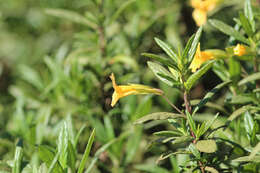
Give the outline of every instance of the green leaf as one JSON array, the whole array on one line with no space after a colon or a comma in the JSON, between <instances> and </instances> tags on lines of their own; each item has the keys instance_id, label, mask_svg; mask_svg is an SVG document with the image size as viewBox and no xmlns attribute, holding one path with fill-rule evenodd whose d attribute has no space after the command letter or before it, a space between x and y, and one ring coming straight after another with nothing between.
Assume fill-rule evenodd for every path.
<instances>
[{"instance_id":1,"label":"green leaf","mask_svg":"<svg viewBox=\"0 0 260 173\"><path fill-rule=\"evenodd\" d=\"M216 28L220 30L222 32L228 35L233 37L238 40L246 44L250 44L248 40L241 34L230 26L218 20L212 19L208 21L212 24L210 25L212 25Z\"/></svg>"},{"instance_id":2,"label":"green leaf","mask_svg":"<svg viewBox=\"0 0 260 173\"><path fill-rule=\"evenodd\" d=\"M41 146L38 146L38 154L40 159L44 162L45 162L48 167L50 167L55 157L55 154L53 149L48 146L43 145L39 145ZM56 173L63 173L63 170L60 164L58 163L60 162L56 162L54 167L53 168L53 172Z\"/></svg>"},{"instance_id":3,"label":"green leaf","mask_svg":"<svg viewBox=\"0 0 260 173\"><path fill-rule=\"evenodd\" d=\"M106 25L109 25L115 21L125 9L131 5L135 2L137 1L135 0L127 0L129 1L125 1L116 11L109 19Z\"/></svg>"},{"instance_id":4,"label":"green leaf","mask_svg":"<svg viewBox=\"0 0 260 173\"><path fill-rule=\"evenodd\" d=\"M192 44L189 50L188 55L188 60L189 64L191 63L193 59L196 52L197 48L201 35L202 31L202 27L200 27L197 32L196 31L195 37L192 42Z\"/></svg>"},{"instance_id":5,"label":"green leaf","mask_svg":"<svg viewBox=\"0 0 260 173\"><path fill-rule=\"evenodd\" d=\"M200 140L196 143L195 147L196 145L196 147L200 152L211 153L215 152L217 150L217 146L215 140Z\"/></svg>"},{"instance_id":6,"label":"green leaf","mask_svg":"<svg viewBox=\"0 0 260 173\"><path fill-rule=\"evenodd\" d=\"M231 83L231 81L228 81L224 82L220 84L219 84L215 87L209 92L205 95L203 99L198 103L194 109L193 113L191 114L193 115L203 106L212 98L212 96L222 88L227 85Z\"/></svg>"},{"instance_id":7,"label":"green leaf","mask_svg":"<svg viewBox=\"0 0 260 173\"><path fill-rule=\"evenodd\" d=\"M172 131L160 131L153 133L153 135L162 136L172 137L175 136L180 136L183 134L181 133L180 132L175 130L170 130Z\"/></svg>"},{"instance_id":8,"label":"green leaf","mask_svg":"<svg viewBox=\"0 0 260 173\"><path fill-rule=\"evenodd\" d=\"M254 80L259 80L260 78L260 72L256 72L258 73L255 73L246 77L238 82L239 87L240 86L245 84L249 82L256 81Z\"/></svg>"},{"instance_id":9,"label":"green leaf","mask_svg":"<svg viewBox=\"0 0 260 173\"><path fill-rule=\"evenodd\" d=\"M173 86L174 85L173 81L174 81L174 76L172 76L172 74L162 66L156 63L149 61L147 63L149 68L152 70L156 77L157 77L162 81L170 86ZM171 79L173 80L169 80L167 79L169 78L162 77L162 75L168 77ZM160 73L161 75L159 75Z\"/></svg>"},{"instance_id":10,"label":"green leaf","mask_svg":"<svg viewBox=\"0 0 260 173\"><path fill-rule=\"evenodd\" d=\"M106 135L109 140L113 139L115 137L114 130L112 123L109 116L105 116L104 119L104 123L106 131Z\"/></svg>"},{"instance_id":11,"label":"green leaf","mask_svg":"<svg viewBox=\"0 0 260 173\"><path fill-rule=\"evenodd\" d=\"M192 143L189 145L189 149L192 153L197 159L200 159L200 153L193 143Z\"/></svg>"},{"instance_id":12,"label":"green leaf","mask_svg":"<svg viewBox=\"0 0 260 173\"><path fill-rule=\"evenodd\" d=\"M170 173L164 168L162 168L154 164L141 164L133 166L135 167L135 169L145 172L152 173Z\"/></svg>"},{"instance_id":13,"label":"green leaf","mask_svg":"<svg viewBox=\"0 0 260 173\"><path fill-rule=\"evenodd\" d=\"M244 123L246 131L249 135L252 135L253 130L254 126L254 121L252 117L248 111L246 111L244 117Z\"/></svg>"},{"instance_id":14,"label":"green leaf","mask_svg":"<svg viewBox=\"0 0 260 173\"><path fill-rule=\"evenodd\" d=\"M75 12L67 10L61 9L47 9L49 8L45 9L45 13L49 15L51 15L57 17L64 18L73 22L81 24L89 27L96 30L98 27L96 23L94 23L86 18Z\"/></svg>"},{"instance_id":15,"label":"green leaf","mask_svg":"<svg viewBox=\"0 0 260 173\"><path fill-rule=\"evenodd\" d=\"M229 102L232 104L244 104L253 103L258 104L258 100L251 94L245 94L243 95L236 95L232 96L232 100Z\"/></svg>"},{"instance_id":16,"label":"green leaf","mask_svg":"<svg viewBox=\"0 0 260 173\"><path fill-rule=\"evenodd\" d=\"M157 112L155 113L149 114L135 121L134 124L141 124L147 121L154 120L162 120L171 119L180 118L184 118L186 117L181 114L172 113L168 112Z\"/></svg>"},{"instance_id":17,"label":"green leaf","mask_svg":"<svg viewBox=\"0 0 260 173\"><path fill-rule=\"evenodd\" d=\"M207 102L204 106L214 109L218 111L220 111L225 114L228 114L227 110L225 109L223 105L220 105L216 103L207 101ZM190 103L192 106L197 106L200 102L202 100L196 99L195 100L191 100ZM194 111L193 114L194 116Z\"/></svg>"},{"instance_id":18,"label":"green leaf","mask_svg":"<svg viewBox=\"0 0 260 173\"><path fill-rule=\"evenodd\" d=\"M160 155L160 156L156 161L157 164L161 161L166 159L172 156L179 154L192 154L188 151L179 151L175 152L169 152L171 153L168 152Z\"/></svg>"},{"instance_id":19,"label":"green leaf","mask_svg":"<svg viewBox=\"0 0 260 173\"><path fill-rule=\"evenodd\" d=\"M129 137L126 145L127 151L126 150L125 164L128 164L132 162L136 155L142 138L142 128L138 127L136 129L135 127L134 133Z\"/></svg>"},{"instance_id":20,"label":"green leaf","mask_svg":"<svg viewBox=\"0 0 260 173\"><path fill-rule=\"evenodd\" d=\"M260 156L248 157L250 156L242 156L244 157L240 157L233 160L231 161L238 162L251 162L260 163Z\"/></svg>"},{"instance_id":21,"label":"green leaf","mask_svg":"<svg viewBox=\"0 0 260 173\"><path fill-rule=\"evenodd\" d=\"M188 111L186 111L187 118L189 125L191 129L194 133L198 130L196 130L196 126L195 122L192 118L192 117Z\"/></svg>"},{"instance_id":22,"label":"green leaf","mask_svg":"<svg viewBox=\"0 0 260 173\"><path fill-rule=\"evenodd\" d=\"M57 163L58 163L59 155L60 157L60 152L57 152L55 156L50 165L47 173L52 173L54 171L55 173L54 169Z\"/></svg>"},{"instance_id":23,"label":"green leaf","mask_svg":"<svg viewBox=\"0 0 260 173\"><path fill-rule=\"evenodd\" d=\"M179 137L175 138L177 137L172 137L171 143L174 144L178 144L183 143L190 142L194 139L190 136L181 136Z\"/></svg>"},{"instance_id":24,"label":"green leaf","mask_svg":"<svg viewBox=\"0 0 260 173\"><path fill-rule=\"evenodd\" d=\"M73 172L76 172L76 166L75 168L76 164L76 158L77 160L76 155L76 151L73 145L69 139L68 144L68 155L67 162L69 166Z\"/></svg>"},{"instance_id":25,"label":"green leaf","mask_svg":"<svg viewBox=\"0 0 260 173\"><path fill-rule=\"evenodd\" d=\"M91 170L97 161L101 153L102 153L107 149L113 144L118 141L127 137L130 135L130 132L128 131L123 133L117 138L115 138L107 143L97 150L94 156L94 157L91 162L89 166L85 172L86 173L90 173Z\"/></svg>"},{"instance_id":26,"label":"green leaf","mask_svg":"<svg viewBox=\"0 0 260 173\"><path fill-rule=\"evenodd\" d=\"M67 152L68 148L68 140L69 140L67 124L65 121L64 124L61 129L58 140L58 153L60 154L59 157L59 161L61 165L63 168L63 169L67 168L67 164L68 150Z\"/></svg>"},{"instance_id":27,"label":"green leaf","mask_svg":"<svg viewBox=\"0 0 260 173\"><path fill-rule=\"evenodd\" d=\"M177 64L173 61L170 59L168 59L158 55L149 53L142 53L142 55L156 60L157 61L163 64L164 65L169 66L167 67L172 67L173 69L178 70Z\"/></svg>"},{"instance_id":28,"label":"green leaf","mask_svg":"<svg viewBox=\"0 0 260 173\"><path fill-rule=\"evenodd\" d=\"M20 173L22 171L21 166L22 166L23 152L22 140L19 139L19 140L16 146L15 151L14 162L13 162L14 164L12 169L12 173Z\"/></svg>"},{"instance_id":29,"label":"green leaf","mask_svg":"<svg viewBox=\"0 0 260 173\"><path fill-rule=\"evenodd\" d=\"M157 38L155 38L155 42L164 50L169 57L171 57L176 64L179 64L178 56L177 55L168 44Z\"/></svg>"},{"instance_id":30,"label":"green leaf","mask_svg":"<svg viewBox=\"0 0 260 173\"><path fill-rule=\"evenodd\" d=\"M231 79L234 83L237 83L240 78L241 72L241 67L240 62L236 59L234 58L236 57L232 57L230 58L229 59L229 72Z\"/></svg>"},{"instance_id":31,"label":"green leaf","mask_svg":"<svg viewBox=\"0 0 260 173\"><path fill-rule=\"evenodd\" d=\"M196 137L198 140L200 136L201 136L208 131L208 130L217 118L219 114L217 113L214 117L213 119L206 121L204 121L198 130Z\"/></svg>"},{"instance_id":32,"label":"green leaf","mask_svg":"<svg viewBox=\"0 0 260 173\"><path fill-rule=\"evenodd\" d=\"M249 110L260 110L260 108L258 107L253 106L249 105L245 105L247 106L244 106L238 109L232 113L228 119L228 121L232 121L238 117L240 115Z\"/></svg>"},{"instance_id":33,"label":"green leaf","mask_svg":"<svg viewBox=\"0 0 260 173\"><path fill-rule=\"evenodd\" d=\"M216 169L212 167L206 166L205 169L205 171L207 171L211 173L219 173Z\"/></svg>"},{"instance_id":34,"label":"green leaf","mask_svg":"<svg viewBox=\"0 0 260 173\"><path fill-rule=\"evenodd\" d=\"M260 147L260 141L252 150L252 151L249 156L249 159L253 159L258 153L259 155ZM260 161L260 160L259 159L259 161Z\"/></svg>"},{"instance_id":35,"label":"green leaf","mask_svg":"<svg viewBox=\"0 0 260 173\"><path fill-rule=\"evenodd\" d=\"M20 65L18 68L19 72L21 73L21 77L26 81L31 84L39 90L42 90L43 88L43 84L41 79L39 73L32 68L25 65Z\"/></svg>"},{"instance_id":36,"label":"green leaf","mask_svg":"<svg viewBox=\"0 0 260 173\"><path fill-rule=\"evenodd\" d=\"M254 32L256 31L254 18L254 14L252 9L251 0L245 0L244 11L244 15L246 16L250 23L253 31Z\"/></svg>"},{"instance_id":37,"label":"green leaf","mask_svg":"<svg viewBox=\"0 0 260 173\"><path fill-rule=\"evenodd\" d=\"M226 67L225 68L225 64L223 60L218 60L215 64L214 62L212 69L215 74L223 81L227 81L230 80L230 76L228 71Z\"/></svg>"},{"instance_id":38,"label":"green leaf","mask_svg":"<svg viewBox=\"0 0 260 173\"><path fill-rule=\"evenodd\" d=\"M79 168L77 173L83 173L85 165L86 165L87 159L88 159L91 148L94 141L95 135L95 130L94 128L89 138L88 143L86 147L82 158L80 163Z\"/></svg>"},{"instance_id":39,"label":"green leaf","mask_svg":"<svg viewBox=\"0 0 260 173\"><path fill-rule=\"evenodd\" d=\"M246 33L250 38L254 33L252 29L248 18L246 18L244 14L240 12L239 15L241 24Z\"/></svg>"},{"instance_id":40,"label":"green leaf","mask_svg":"<svg viewBox=\"0 0 260 173\"><path fill-rule=\"evenodd\" d=\"M188 91L190 90L195 83L197 81L209 70L215 61L213 60L214 61L210 61L197 71L191 75L185 83L185 86Z\"/></svg>"},{"instance_id":41,"label":"green leaf","mask_svg":"<svg viewBox=\"0 0 260 173\"><path fill-rule=\"evenodd\" d=\"M189 56L188 57L190 49L192 44L195 37L195 34L193 34L189 39L183 51L182 56L182 61L183 59L185 63L188 62Z\"/></svg>"},{"instance_id":42,"label":"green leaf","mask_svg":"<svg viewBox=\"0 0 260 173\"><path fill-rule=\"evenodd\" d=\"M138 105L134 114L132 115L131 120L134 121L145 115L149 114L150 110L151 112L152 104L152 97L148 95L144 97L143 98L141 101Z\"/></svg>"}]
</instances>

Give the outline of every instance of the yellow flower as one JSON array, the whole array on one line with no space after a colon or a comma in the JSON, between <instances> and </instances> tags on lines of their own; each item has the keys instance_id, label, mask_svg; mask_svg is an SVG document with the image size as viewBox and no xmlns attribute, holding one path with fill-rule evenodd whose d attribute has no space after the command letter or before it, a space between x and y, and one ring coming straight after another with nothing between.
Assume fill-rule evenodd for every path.
<instances>
[{"instance_id":1,"label":"yellow flower","mask_svg":"<svg viewBox=\"0 0 260 173\"><path fill-rule=\"evenodd\" d=\"M192 62L190 65L190 67L189 68L193 71L191 72L196 72L197 69L200 68L201 65L205 62L209 60L214 59L214 57L212 53L208 51L201 51L200 48L200 43L199 43L197 48L196 53Z\"/></svg>"},{"instance_id":2,"label":"yellow flower","mask_svg":"<svg viewBox=\"0 0 260 173\"><path fill-rule=\"evenodd\" d=\"M137 84L121 85L117 85L115 81L115 77L113 73L110 76L110 78L112 81L113 86L114 90L114 92L112 96L112 100L111 104L112 108L117 102L120 98L131 95L144 94L150 94L163 95L163 91L159 89L153 88L152 88L148 86Z\"/></svg>"},{"instance_id":3,"label":"yellow flower","mask_svg":"<svg viewBox=\"0 0 260 173\"><path fill-rule=\"evenodd\" d=\"M207 12L203 10L197 9L195 9L192 14L193 17L195 21L197 26L201 26L206 23L207 19Z\"/></svg>"},{"instance_id":4,"label":"yellow flower","mask_svg":"<svg viewBox=\"0 0 260 173\"><path fill-rule=\"evenodd\" d=\"M216 5L218 0L191 0L191 5L194 9L193 13L192 14L193 17L198 27L199 26L200 26L206 23L207 17L207 13L215 8Z\"/></svg>"},{"instance_id":5,"label":"yellow flower","mask_svg":"<svg viewBox=\"0 0 260 173\"><path fill-rule=\"evenodd\" d=\"M241 45L242 44L237 44L237 46L233 48L234 54L235 55L240 56L244 56L242 55L246 54L246 50L245 46Z\"/></svg>"}]
</instances>

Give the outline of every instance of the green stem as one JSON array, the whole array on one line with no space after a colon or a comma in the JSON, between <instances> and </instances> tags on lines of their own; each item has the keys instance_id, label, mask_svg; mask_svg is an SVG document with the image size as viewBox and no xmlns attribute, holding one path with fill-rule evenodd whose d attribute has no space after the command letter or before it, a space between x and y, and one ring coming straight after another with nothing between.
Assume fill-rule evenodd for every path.
<instances>
[{"instance_id":1,"label":"green stem","mask_svg":"<svg viewBox=\"0 0 260 173\"><path fill-rule=\"evenodd\" d=\"M185 91L184 94L184 101L186 110L192 115L192 111L190 103L189 95L188 91ZM202 173L205 173L205 170L202 162L200 161L198 161L198 164ZM193 138L194 138L193 143L196 144L197 140L196 141L196 137L193 131L190 129L190 133Z\"/></svg>"}]
</instances>

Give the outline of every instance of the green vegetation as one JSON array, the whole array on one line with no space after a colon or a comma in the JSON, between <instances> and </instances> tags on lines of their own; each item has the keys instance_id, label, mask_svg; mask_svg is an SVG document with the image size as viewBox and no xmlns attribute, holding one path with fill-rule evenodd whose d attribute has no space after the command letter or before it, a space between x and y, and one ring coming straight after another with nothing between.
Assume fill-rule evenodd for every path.
<instances>
[{"instance_id":1,"label":"green vegetation","mask_svg":"<svg viewBox=\"0 0 260 173\"><path fill-rule=\"evenodd\" d=\"M126 173L168 173L191 172L213 173L224 172L258 172L260 168L260 9L260 2L256 0L234 0L230 1L216 0L108 0L42 0L38 1L28 0L9 0L0 4L0 147L0 173Z\"/></svg>"}]
</instances>

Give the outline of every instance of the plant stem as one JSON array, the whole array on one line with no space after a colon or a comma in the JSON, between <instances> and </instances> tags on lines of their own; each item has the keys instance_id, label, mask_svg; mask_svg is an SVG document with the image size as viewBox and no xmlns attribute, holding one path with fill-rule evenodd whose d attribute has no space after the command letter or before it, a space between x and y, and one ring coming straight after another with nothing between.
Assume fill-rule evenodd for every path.
<instances>
[{"instance_id":1,"label":"plant stem","mask_svg":"<svg viewBox=\"0 0 260 173\"><path fill-rule=\"evenodd\" d=\"M186 91L184 91L184 101L186 110L191 114L192 114L192 113L189 97L189 93ZM202 162L200 161L198 161L198 164L202 173L205 173L204 167ZM190 133L193 138L194 138L193 143L195 144L197 142L196 137L193 131L191 130L190 129Z\"/></svg>"},{"instance_id":2,"label":"plant stem","mask_svg":"<svg viewBox=\"0 0 260 173\"><path fill-rule=\"evenodd\" d=\"M254 61L254 71L255 73L259 72L259 67L258 69L259 64L258 63L258 59L257 58L259 57L255 56ZM256 88L259 88L260 87L259 84L259 80L254 81L256 82Z\"/></svg>"},{"instance_id":3,"label":"plant stem","mask_svg":"<svg viewBox=\"0 0 260 173\"><path fill-rule=\"evenodd\" d=\"M179 110L175 105L171 103L169 99L164 95L161 96L177 111L178 112L186 117L186 116L181 110L180 112L180 108Z\"/></svg>"}]
</instances>

